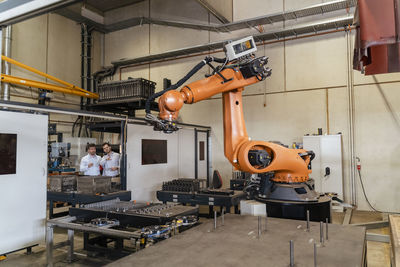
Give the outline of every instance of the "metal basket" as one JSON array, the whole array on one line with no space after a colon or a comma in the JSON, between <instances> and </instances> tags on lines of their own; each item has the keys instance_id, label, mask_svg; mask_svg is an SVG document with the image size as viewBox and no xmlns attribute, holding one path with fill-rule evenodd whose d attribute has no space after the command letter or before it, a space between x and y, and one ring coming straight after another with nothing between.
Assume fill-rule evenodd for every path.
<instances>
[{"instance_id":1,"label":"metal basket","mask_svg":"<svg viewBox=\"0 0 400 267\"><path fill-rule=\"evenodd\" d=\"M74 175L51 175L53 176L48 176L49 183L48 188L49 191L58 192L67 192L76 191L77 185L77 177Z\"/></svg>"},{"instance_id":2,"label":"metal basket","mask_svg":"<svg viewBox=\"0 0 400 267\"><path fill-rule=\"evenodd\" d=\"M111 191L111 181L112 177L104 176L78 176L77 181L77 189L78 193L94 195L94 194L103 193L110 193Z\"/></svg>"},{"instance_id":3,"label":"metal basket","mask_svg":"<svg viewBox=\"0 0 400 267\"><path fill-rule=\"evenodd\" d=\"M99 100L98 101L102 103L107 102L112 102L119 101L123 100L127 102L142 99L146 99L150 96L154 94L155 88L156 83L142 78L137 78L135 79L131 79L119 81L114 81L106 82L99 84L97 88L99 96Z\"/></svg>"}]
</instances>

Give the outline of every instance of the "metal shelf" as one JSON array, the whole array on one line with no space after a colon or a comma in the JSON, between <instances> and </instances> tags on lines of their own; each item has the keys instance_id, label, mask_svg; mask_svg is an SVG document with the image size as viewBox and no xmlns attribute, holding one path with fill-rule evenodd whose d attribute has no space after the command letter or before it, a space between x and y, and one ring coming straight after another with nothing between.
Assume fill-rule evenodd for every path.
<instances>
[{"instance_id":1,"label":"metal shelf","mask_svg":"<svg viewBox=\"0 0 400 267\"><path fill-rule=\"evenodd\" d=\"M310 33L316 33L334 29L344 28L353 23L353 15L349 15L347 16L331 19L322 20L317 22L307 23L294 26L279 30L261 33L254 35L255 42L259 42L295 36ZM127 65L151 63L158 60L165 59L170 59L196 53L212 51L222 48L224 43L225 43L229 40L215 42L183 48L141 57L129 59L123 59L111 62L115 66L122 66Z\"/></svg>"}]
</instances>

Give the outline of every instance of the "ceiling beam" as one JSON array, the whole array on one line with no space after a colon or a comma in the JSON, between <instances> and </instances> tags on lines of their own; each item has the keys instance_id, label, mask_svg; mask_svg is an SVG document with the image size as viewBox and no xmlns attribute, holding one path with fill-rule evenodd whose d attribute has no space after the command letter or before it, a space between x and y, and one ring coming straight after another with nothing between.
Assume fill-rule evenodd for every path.
<instances>
[{"instance_id":1,"label":"ceiling beam","mask_svg":"<svg viewBox=\"0 0 400 267\"><path fill-rule=\"evenodd\" d=\"M223 15L221 11L218 10L219 8L212 4L210 0L196 0L199 4L215 17L217 19L222 23L224 24L228 23L232 21L232 17L230 20ZM222 1L224 5L229 2L231 5L231 1L229 0L218 0L220 4ZM230 10L231 12L229 13L232 13L232 8L233 7L231 6Z\"/></svg>"}]
</instances>

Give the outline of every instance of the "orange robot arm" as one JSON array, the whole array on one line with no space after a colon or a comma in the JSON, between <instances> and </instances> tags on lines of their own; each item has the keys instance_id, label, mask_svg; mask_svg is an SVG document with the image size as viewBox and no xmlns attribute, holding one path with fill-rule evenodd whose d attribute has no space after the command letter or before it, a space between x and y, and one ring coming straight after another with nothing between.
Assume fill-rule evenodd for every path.
<instances>
[{"instance_id":1,"label":"orange robot arm","mask_svg":"<svg viewBox=\"0 0 400 267\"><path fill-rule=\"evenodd\" d=\"M247 133L243 115L242 96L242 92L246 86L256 83L270 75L271 70L266 67L267 59L264 57L250 61L245 67L233 66L229 65L220 72L209 77L186 85L179 91L171 90L163 94L159 100L159 117L162 121L173 122L177 120L179 111L184 104L192 104L209 98L219 93L223 94L223 104L224 148L224 152L226 157L235 168L239 170L251 173L257 173L274 172L274 177L272 180L276 182L302 182L307 181L312 168L309 168L311 158L311 153L301 149L289 149L280 145L273 143L261 141L251 141Z\"/></svg>"}]
</instances>

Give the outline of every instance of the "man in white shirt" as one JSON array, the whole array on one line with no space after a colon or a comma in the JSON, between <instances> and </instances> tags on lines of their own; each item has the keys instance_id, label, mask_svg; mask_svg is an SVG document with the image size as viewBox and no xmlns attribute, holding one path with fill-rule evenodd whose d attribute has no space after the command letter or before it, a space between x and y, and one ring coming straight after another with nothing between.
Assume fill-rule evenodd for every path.
<instances>
[{"instance_id":1,"label":"man in white shirt","mask_svg":"<svg viewBox=\"0 0 400 267\"><path fill-rule=\"evenodd\" d=\"M100 165L101 157L97 155L96 154L96 148L95 144L88 144L87 148L88 154L81 159L80 167L80 171L84 173L84 175L89 176L99 176L100 174Z\"/></svg>"},{"instance_id":2,"label":"man in white shirt","mask_svg":"<svg viewBox=\"0 0 400 267\"><path fill-rule=\"evenodd\" d=\"M119 175L119 171L120 155L117 153L112 151L112 149L109 143L104 143L103 146L104 155L100 162L100 164L103 168L103 176L109 176L113 177Z\"/></svg>"}]
</instances>

